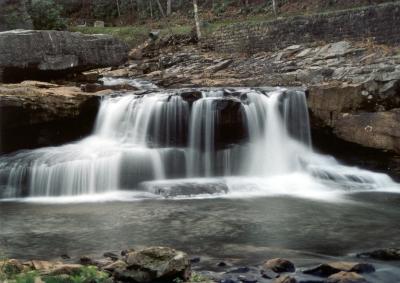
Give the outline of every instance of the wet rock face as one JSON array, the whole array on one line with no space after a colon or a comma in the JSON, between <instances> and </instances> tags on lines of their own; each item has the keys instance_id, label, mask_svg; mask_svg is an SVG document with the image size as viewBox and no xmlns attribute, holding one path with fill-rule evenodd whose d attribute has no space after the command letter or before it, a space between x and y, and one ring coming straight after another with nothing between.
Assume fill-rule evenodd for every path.
<instances>
[{"instance_id":1,"label":"wet rock face","mask_svg":"<svg viewBox=\"0 0 400 283\"><path fill-rule=\"evenodd\" d=\"M247 127L242 105L240 101L236 99L225 98L223 99L218 99L216 102L216 106L215 108L218 114L219 119L215 131L215 144L217 148L223 148L230 144L240 143L246 140L248 136Z\"/></svg>"},{"instance_id":2,"label":"wet rock face","mask_svg":"<svg viewBox=\"0 0 400 283\"><path fill-rule=\"evenodd\" d=\"M361 84L341 85L330 85L314 86L309 88L308 103L311 115L312 127L316 130L323 128L329 129L337 137L345 141L361 145L365 147L391 151L400 153L400 132L398 127L400 119L400 114L398 96L400 90L397 86L397 81L387 81L382 84L378 80L373 80ZM392 84L390 88L384 88L388 83Z\"/></svg>"},{"instance_id":3,"label":"wet rock face","mask_svg":"<svg viewBox=\"0 0 400 283\"><path fill-rule=\"evenodd\" d=\"M371 148L383 149L400 153L400 130L399 126L400 122L400 109L394 109L389 111L369 113L349 114L342 114L338 120L337 125L334 129L334 133L340 138L344 140L362 145Z\"/></svg>"},{"instance_id":4,"label":"wet rock face","mask_svg":"<svg viewBox=\"0 0 400 283\"><path fill-rule=\"evenodd\" d=\"M25 82L18 85L1 85L0 90L0 153L7 153L15 150L60 144L73 141L89 134L92 130L99 106L100 101L100 97L96 95L88 95L81 92L78 88L72 87L60 87L56 85L34 82Z\"/></svg>"},{"instance_id":5,"label":"wet rock face","mask_svg":"<svg viewBox=\"0 0 400 283\"><path fill-rule=\"evenodd\" d=\"M44 31L14 30L12 31L0 32L0 81L7 82L14 82L26 79L43 79L62 76L68 73L103 67L117 66L123 63L127 60L128 52L128 48L126 44L110 36L104 35L86 35L79 33L73 33L65 31Z\"/></svg>"}]
</instances>

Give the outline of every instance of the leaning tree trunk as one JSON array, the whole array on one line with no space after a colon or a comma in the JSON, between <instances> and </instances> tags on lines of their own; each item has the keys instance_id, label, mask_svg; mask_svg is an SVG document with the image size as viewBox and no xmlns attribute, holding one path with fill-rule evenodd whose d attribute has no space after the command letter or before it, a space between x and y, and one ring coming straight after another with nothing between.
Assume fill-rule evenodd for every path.
<instances>
[{"instance_id":1,"label":"leaning tree trunk","mask_svg":"<svg viewBox=\"0 0 400 283\"><path fill-rule=\"evenodd\" d=\"M159 0L156 0L157 3L161 14L163 18L165 18L165 14L162 6Z\"/></svg>"},{"instance_id":2,"label":"leaning tree trunk","mask_svg":"<svg viewBox=\"0 0 400 283\"><path fill-rule=\"evenodd\" d=\"M199 19L198 8L197 0L193 0L194 13L196 29L197 36L199 43L201 39L201 37L200 23Z\"/></svg>"}]
</instances>

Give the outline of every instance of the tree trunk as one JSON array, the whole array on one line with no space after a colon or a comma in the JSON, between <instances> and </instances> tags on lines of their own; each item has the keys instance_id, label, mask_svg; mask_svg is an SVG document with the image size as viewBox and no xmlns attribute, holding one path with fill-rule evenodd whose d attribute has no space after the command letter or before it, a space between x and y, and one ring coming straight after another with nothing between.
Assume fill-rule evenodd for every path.
<instances>
[{"instance_id":1,"label":"tree trunk","mask_svg":"<svg viewBox=\"0 0 400 283\"><path fill-rule=\"evenodd\" d=\"M149 4L150 12L151 19L153 19L153 13L152 0L149 0Z\"/></svg>"},{"instance_id":2,"label":"tree trunk","mask_svg":"<svg viewBox=\"0 0 400 283\"><path fill-rule=\"evenodd\" d=\"M131 25L133 23L134 15L134 9L133 0L130 0L131 12Z\"/></svg>"},{"instance_id":3,"label":"tree trunk","mask_svg":"<svg viewBox=\"0 0 400 283\"><path fill-rule=\"evenodd\" d=\"M165 18L165 14L162 6L159 0L156 0L157 3L161 14L163 18Z\"/></svg>"},{"instance_id":4,"label":"tree trunk","mask_svg":"<svg viewBox=\"0 0 400 283\"><path fill-rule=\"evenodd\" d=\"M119 0L116 0L117 10L119 18L121 15L120 13Z\"/></svg>"},{"instance_id":5,"label":"tree trunk","mask_svg":"<svg viewBox=\"0 0 400 283\"><path fill-rule=\"evenodd\" d=\"M172 6L171 8L172 4L172 0L167 0L167 16L170 16L171 14Z\"/></svg>"},{"instance_id":6,"label":"tree trunk","mask_svg":"<svg viewBox=\"0 0 400 283\"><path fill-rule=\"evenodd\" d=\"M197 36L199 43L201 39L201 37L200 23L199 19L198 8L197 0L193 0L194 13L196 29Z\"/></svg>"},{"instance_id":7,"label":"tree trunk","mask_svg":"<svg viewBox=\"0 0 400 283\"><path fill-rule=\"evenodd\" d=\"M277 16L277 11L276 0L272 0L273 11L275 16L276 18Z\"/></svg>"}]
</instances>

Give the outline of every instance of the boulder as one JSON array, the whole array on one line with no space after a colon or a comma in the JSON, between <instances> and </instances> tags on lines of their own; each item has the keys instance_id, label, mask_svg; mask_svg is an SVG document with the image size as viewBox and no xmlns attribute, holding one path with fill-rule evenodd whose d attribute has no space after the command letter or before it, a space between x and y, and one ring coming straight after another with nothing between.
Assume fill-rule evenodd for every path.
<instances>
[{"instance_id":1,"label":"boulder","mask_svg":"<svg viewBox=\"0 0 400 283\"><path fill-rule=\"evenodd\" d=\"M226 68L231 64L233 63L233 60L231 59L227 59L206 68L205 67L205 72L212 74L222 70Z\"/></svg>"},{"instance_id":2,"label":"boulder","mask_svg":"<svg viewBox=\"0 0 400 283\"><path fill-rule=\"evenodd\" d=\"M94 264L94 260L89 256L81 256L79 260L80 264L85 265L92 265Z\"/></svg>"},{"instance_id":3,"label":"boulder","mask_svg":"<svg viewBox=\"0 0 400 283\"><path fill-rule=\"evenodd\" d=\"M126 83L113 85L104 85L97 83L89 83L81 85L81 90L85 92L93 93L106 90L123 91L133 91L138 90L138 88L129 84Z\"/></svg>"},{"instance_id":4,"label":"boulder","mask_svg":"<svg viewBox=\"0 0 400 283\"><path fill-rule=\"evenodd\" d=\"M118 255L112 252L106 252L102 255L106 258L109 258L114 261L117 261L119 259Z\"/></svg>"},{"instance_id":5,"label":"boulder","mask_svg":"<svg viewBox=\"0 0 400 283\"><path fill-rule=\"evenodd\" d=\"M321 264L314 267L305 269L302 273L320 277L328 277L333 274L340 272L340 270L328 264Z\"/></svg>"},{"instance_id":6,"label":"boulder","mask_svg":"<svg viewBox=\"0 0 400 283\"><path fill-rule=\"evenodd\" d=\"M34 270L43 271L48 271L52 269L53 269L56 264L59 264L59 262L54 262L39 260L32 260L31 263L32 267Z\"/></svg>"},{"instance_id":7,"label":"boulder","mask_svg":"<svg viewBox=\"0 0 400 283\"><path fill-rule=\"evenodd\" d=\"M117 261L111 263L107 265L102 267L103 270L107 271L112 273L113 272L118 269L121 270L122 270L126 269L127 265L126 262L125 262L121 260L117 260Z\"/></svg>"},{"instance_id":8,"label":"boulder","mask_svg":"<svg viewBox=\"0 0 400 283\"><path fill-rule=\"evenodd\" d=\"M272 282L275 283L297 283L297 280L293 277L291 277L287 275L284 276L282 276L277 278Z\"/></svg>"},{"instance_id":9,"label":"boulder","mask_svg":"<svg viewBox=\"0 0 400 283\"><path fill-rule=\"evenodd\" d=\"M359 84L347 85L335 85L330 84L326 85L320 85L312 86L309 88L307 100L310 111L313 117L321 122L322 126L334 127L340 114L345 113L354 112L363 108L363 105L368 101L367 97L362 95L363 86Z\"/></svg>"},{"instance_id":10,"label":"boulder","mask_svg":"<svg viewBox=\"0 0 400 283\"><path fill-rule=\"evenodd\" d=\"M0 263L1 271L7 275L12 275L20 273L23 271L24 271L24 265L18 260L14 259L11 259L7 260L0 260Z\"/></svg>"},{"instance_id":11,"label":"boulder","mask_svg":"<svg viewBox=\"0 0 400 283\"><path fill-rule=\"evenodd\" d=\"M332 267L341 271L351 272L362 273L368 273L375 272L375 269L373 265L368 263L350 262L343 261L340 261L336 262L331 262L327 264Z\"/></svg>"},{"instance_id":12,"label":"boulder","mask_svg":"<svg viewBox=\"0 0 400 283\"><path fill-rule=\"evenodd\" d=\"M400 260L400 249L398 248L387 248L385 249L379 249L367 252L361 253L356 256L360 257L364 257L371 258L379 260L383 260L387 261L392 260Z\"/></svg>"},{"instance_id":13,"label":"boulder","mask_svg":"<svg viewBox=\"0 0 400 283\"><path fill-rule=\"evenodd\" d=\"M0 32L0 81L9 82L21 81L27 79L49 78L63 76L67 73L78 72L101 67L117 66L122 64L128 59L128 48L126 44L119 40L109 35L89 35L64 31L57 31L51 30L47 31L17 30Z\"/></svg>"},{"instance_id":14,"label":"boulder","mask_svg":"<svg viewBox=\"0 0 400 283\"><path fill-rule=\"evenodd\" d=\"M202 98L202 92L197 90L187 90L189 91L184 91L178 94L182 97L182 99L186 101L190 104L191 104L197 100Z\"/></svg>"},{"instance_id":15,"label":"boulder","mask_svg":"<svg viewBox=\"0 0 400 283\"><path fill-rule=\"evenodd\" d=\"M18 84L0 85L0 153L5 153L25 148L34 148L55 145L73 141L86 135L91 132L96 118L102 93L86 94L76 87L68 87L45 83L28 81Z\"/></svg>"},{"instance_id":16,"label":"boulder","mask_svg":"<svg viewBox=\"0 0 400 283\"><path fill-rule=\"evenodd\" d=\"M368 263L349 262L343 261L339 261L335 262L332 262L324 264L321 264L315 267L308 269L304 270L302 273L322 277L328 277L334 274L338 273L342 271L344 272L367 273L375 272L375 269L373 265Z\"/></svg>"},{"instance_id":17,"label":"boulder","mask_svg":"<svg viewBox=\"0 0 400 283\"><path fill-rule=\"evenodd\" d=\"M337 121L333 131L338 137L346 141L362 145L366 147L392 151L395 152L400 153L400 109L394 109L390 111L352 114L342 114Z\"/></svg>"},{"instance_id":18,"label":"boulder","mask_svg":"<svg viewBox=\"0 0 400 283\"><path fill-rule=\"evenodd\" d=\"M352 47L351 43L347 41L342 41L334 43L328 44L322 47L318 53L317 56L322 57L320 58L326 59L343 56L353 51L351 47Z\"/></svg>"},{"instance_id":19,"label":"boulder","mask_svg":"<svg viewBox=\"0 0 400 283\"><path fill-rule=\"evenodd\" d=\"M67 275L71 275L75 274L80 271L83 266L84 265L78 264L57 264L50 270L49 275L53 276L58 275L66 274Z\"/></svg>"},{"instance_id":20,"label":"boulder","mask_svg":"<svg viewBox=\"0 0 400 283\"><path fill-rule=\"evenodd\" d=\"M342 271L340 272L329 276L326 282L329 283L365 283L367 282L364 277L354 272L348 272Z\"/></svg>"},{"instance_id":21,"label":"boulder","mask_svg":"<svg viewBox=\"0 0 400 283\"><path fill-rule=\"evenodd\" d=\"M131 252L126 255L126 261L127 265L126 267L118 268L114 271L114 276L117 280L141 283L148 282L153 282L157 280L164 282L173 282L178 279L185 280L189 280L191 271L189 258L186 253L165 247L152 247L137 251Z\"/></svg>"},{"instance_id":22,"label":"boulder","mask_svg":"<svg viewBox=\"0 0 400 283\"><path fill-rule=\"evenodd\" d=\"M172 197L183 196L188 196L208 194L224 194L228 192L228 187L224 182L220 181L204 181L198 182L181 180L183 181L162 181L144 182L139 185L139 187L145 190L154 194L160 195L166 198Z\"/></svg>"},{"instance_id":23,"label":"boulder","mask_svg":"<svg viewBox=\"0 0 400 283\"><path fill-rule=\"evenodd\" d=\"M278 258L274 258L276 259L271 259L265 262L263 266L264 269L269 269L276 273L293 272L295 271L295 267L293 263L286 259Z\"/></svg>"}]
</instances>

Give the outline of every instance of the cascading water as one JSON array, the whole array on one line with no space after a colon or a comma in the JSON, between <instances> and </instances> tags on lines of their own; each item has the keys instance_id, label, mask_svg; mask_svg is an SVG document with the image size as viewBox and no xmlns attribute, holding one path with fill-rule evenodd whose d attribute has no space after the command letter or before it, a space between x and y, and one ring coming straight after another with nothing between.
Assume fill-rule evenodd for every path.
<instances>
[{"instance_id":1,"label":"cascading water","mask_svg":"<svg viewBox=\"0 0 400 283\"><path fill-rule=\"evenodd\" d=\"M192 101L185 98L181 91L137 95L128 93L118 96L107 97L102 101L93 135L78 142L62 146L20 152L0 157L0 194L2 198L53 196L74 196L126 190L136 191L144 188L141 184L154 182L161 187L169 182L179 184L179 191L174 196L217 192L217 196L245 196L272 194L314 195L318 192L392 188L398 186L386 175L340 165L333 158L317 154L312 150L305 94L301 91L254 89L233 89L227 90L203 90L201 96ZM197 191L192 188L185 193L185 187L194 183L216 188ZM221 182L226 188L221 188ZM155 193L154 187L150 192Z\"/></svg>"}]
</instances>

